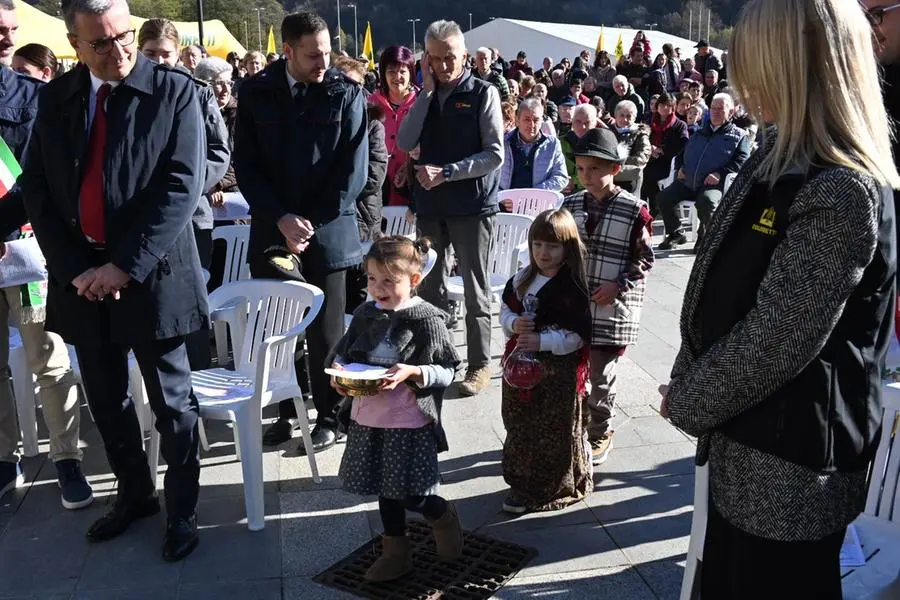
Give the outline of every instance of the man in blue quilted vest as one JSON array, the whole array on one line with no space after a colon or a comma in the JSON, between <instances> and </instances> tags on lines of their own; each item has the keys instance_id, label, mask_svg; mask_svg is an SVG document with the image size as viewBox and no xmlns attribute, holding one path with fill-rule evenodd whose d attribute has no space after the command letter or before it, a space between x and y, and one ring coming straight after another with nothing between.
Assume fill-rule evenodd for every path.
<instances>
[{"instance_id":1,"label":"man in blue quilted vest","mask_svg":"<svg viewBox=\"0 0 900 600\"><path fill-rule=\"evenodd\" d=\"M420 152L413 189L413 206L420 234L431 238L438 256L433 275L424 280L419 293L424 299L445 310L449 309L446 283L451 267L449 248L455 249L459 275L463 278L465 299L468 361L466 376L458 389L463 395L472 396L483 390L490 382L491 286L488 267L495 215L498 211L499 168L504 158L502 114L499 94L495 86L474 76L466 67L468 60L463 33L454 21L437 21L429 26L425 35L426 52L422 59L423 88L399 129L397 143L402 150L409 152L418 147Z\"/></svg>"},{"instance_id":2,"label":"man in blue quilted vest","mask_svg":"<svg viewBox=\"0 0 900 600\"><path fill-rule=\"evenodd\" d=\"M710 111L710 121L691 138L685 148L683 164L674 182L657 196L656 202L665 224L666 239L659 245L659 250L669 250L687 243L677 209L678 204L683 201L695 201L700 224L700 235L722 199L725 181L728 174L737 173L750 155L750 141L748 133L731 122L736 108L730 95L721 93L714 96Z\"/></svg>"}]
</instances>

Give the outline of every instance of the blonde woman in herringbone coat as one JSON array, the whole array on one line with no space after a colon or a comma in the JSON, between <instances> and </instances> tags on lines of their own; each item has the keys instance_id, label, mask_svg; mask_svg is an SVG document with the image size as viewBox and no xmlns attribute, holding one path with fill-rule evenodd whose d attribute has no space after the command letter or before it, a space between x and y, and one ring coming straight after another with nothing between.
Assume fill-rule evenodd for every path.
<instances>
[{"instance_id":1,"label":"blonde woman in herringbone coat","mask_svg":"<svg viewBox=\"0 0 900 600\"><path fill-rule=\"evenodd\" d=\"M858 3L844 0L750 0L736 26L731 49L730 82L761 122L773 123L760 150L747 161L712 220L700 246L686 294L681 321L682 343L663 405L673 423L698 437L698 464L709 463L710 493L701 587L702 598L841 599L839 552L846 527L864 508L867 467L874 454L882 409L879 373L891 333L890 320L895 298L896 249L892 189L900 185L891 155L889 119L878 99L880 90L870 27Z\"/></svg>"}]
</instances>

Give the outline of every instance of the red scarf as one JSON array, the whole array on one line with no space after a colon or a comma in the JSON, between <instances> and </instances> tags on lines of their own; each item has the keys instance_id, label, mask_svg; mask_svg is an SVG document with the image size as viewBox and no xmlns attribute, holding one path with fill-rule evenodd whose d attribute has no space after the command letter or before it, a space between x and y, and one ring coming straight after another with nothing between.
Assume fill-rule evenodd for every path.
<instances>
[{"instance_id":1,"label":"red scarf","mask_svg":"<svg viewBox=\"0 0 900 600\"><path fill-rule=\"evenodd\" d=\"M665 122L661 122L659 115L655 114L651 122L651 134L650 138L652 146L659 147L663 146L665 132L673 125L676 119L674 110L669 116Z\"/></svg>"}]
</instances>

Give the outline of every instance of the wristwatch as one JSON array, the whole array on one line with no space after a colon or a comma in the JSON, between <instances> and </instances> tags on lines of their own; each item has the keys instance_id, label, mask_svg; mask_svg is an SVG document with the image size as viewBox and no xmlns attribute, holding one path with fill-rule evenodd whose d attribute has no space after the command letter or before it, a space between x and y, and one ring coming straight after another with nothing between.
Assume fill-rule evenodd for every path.
<instances>
[{"instance_id":1,"label":"wristwatch","mask_svg":"<svg viewBox=\"0 0 900 600\"><path fill-rule=\"evenodd\" d=\"M443 169L442 173L445 180L449 180L453 173L453 168L448 165L443 167Z\"/></svg>"}]
</instances>

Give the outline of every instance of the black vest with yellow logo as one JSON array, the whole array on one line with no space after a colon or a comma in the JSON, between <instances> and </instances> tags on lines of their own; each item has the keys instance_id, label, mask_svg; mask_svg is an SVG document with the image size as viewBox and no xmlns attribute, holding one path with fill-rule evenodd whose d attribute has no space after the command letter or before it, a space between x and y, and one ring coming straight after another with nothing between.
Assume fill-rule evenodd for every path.
<instances>
[{"instance_id":1,"label":"black vest with yellow logo","mask_svg":"<svg viewBox=\"0 0 900 600\"><path fill-rule=\"evenodd\" d=\"M892 291L881 289L870 281L874 276L866 276L848 301L841 317L819 354L789 381L757 405L727 422L718 431L745 445L817 471L857 472L865 468L877 442L875 435L880 417L858 400L869 396L880 384L880 374L872 354L878 351L881 325L860 315L880 314L894 301ZM812 171L808 176L788 175L781 178L771 190L765 181L754 184L710 266L699 305L702 351L706 350L723 338L756 306L758 292L777 246L785 237L790 224L789 210L802 187L822 171ZM790 294L791 281L785 281L776 293ZM815 273L796 273L797 286ZM772 335L788 341L791 336L773 330ZM789 344L779 345L779 352L792 352ZM893 214L883 217L892 230ZM752 369L752 365L735 365L734 369ZM881 265L874 264L872 272L877 272Z\"/></svg>"},{"instance_id":2,"label":"black vest with yellow logo","mask_svg":"<svg viewBox=\"0 0 900 600\"><path fill-rule=\"evenodd\" d=\"M757 182L747 196L727 235L718 249L706 277L700 302L701 326L701 338L704 349L709 347L730 332L734 324L742 320L756 304L756 294L768 268L773 253L785 236L789 218L789 209L798 192L806 180L804 176L792 175L781 178L771 191L767 182Z\"/></svg>"},{"instance_id":3,"label":"black vest with yellow logo","mask_svg":"<svg viewBox=\"0 0 900 600\"><path fill-rule=\"evenodd\" d=\"M467 73L441 107L437 92L433 97L420 137L420 155L419 164L430 164L443 167L481 152L483 148L479 116L492 84L478 79ZM413 184L416 215L421 218L439 218L463 216L491 215L498 212L499 169L485 176L444 183L430 190L426 190L415 180Z\"/></svg>"}]
</instances>

